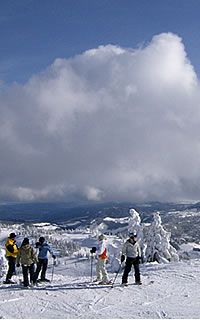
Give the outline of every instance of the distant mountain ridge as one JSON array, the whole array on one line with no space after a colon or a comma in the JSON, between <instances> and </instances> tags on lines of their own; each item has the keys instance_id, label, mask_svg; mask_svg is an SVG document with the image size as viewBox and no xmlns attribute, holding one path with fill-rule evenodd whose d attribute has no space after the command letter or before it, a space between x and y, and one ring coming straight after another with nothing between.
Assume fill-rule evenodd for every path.
<instances>
[{"instance_id":1,"label":"distant mountain ridge","mask_svg":"<svg viewBox=\"0 0 200 320\"><path fill-rule=\"evenodd\" d=\"M171 232L172 240L179 244L186 242L194 242L199 243L200 208L200 201L195 204L181 203L162 203L158 202L140 203L128 202L90 203L69 203L47 202L45 203L8 203L0 204L0 221L10 224L15 223L21 223L28 224L42 222L52 223L63 229L72 229L90 227L92 221L95 220L95 223L99 224L103 222L107 225L108 230L121 228L121 225L105 219L106 217L115 218L124 218L129 216L129 209L133 208L137 210L141 218L142 223L151 223L154 212L159 211L164 226L166 230Z\"/></svg>"},{"instance_id":2,"label":"distant mountain ridge","mask_svg":"<svg viewBox=\"0 0 200 320\"><path fill-rule=\"evenodd\" d=\"M130 208L134 208L141 214L141 218L148 221L151 213L155 211L160 211L161 214L172 210L175 211L182 211L188 209L200 208L200 201L196 204L186 204L164 203L156 202L140 203L124 202L94 203L81 203L49 202L30 203L6 203L0 204L0 219L1 221L42 222L44 221L49 222L64 222L70 220L85 219L87 220L93 218L103 218L107 216L114 217L126 217Z\"/></svg>"}]
</instances>

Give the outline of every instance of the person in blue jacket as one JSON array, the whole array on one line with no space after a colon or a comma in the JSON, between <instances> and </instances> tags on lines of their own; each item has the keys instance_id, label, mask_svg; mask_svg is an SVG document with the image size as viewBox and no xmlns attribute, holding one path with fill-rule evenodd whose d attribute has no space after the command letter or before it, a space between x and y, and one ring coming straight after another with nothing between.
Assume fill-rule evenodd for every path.
<instances>
[{"instance_id":1,"label":"person in blue jacket","mask_svg":"<svg viewBox=\"0 0 200 320\"><path fill-rule=\"evenodd\" d=\"M39 250L38 257L38 261L36 271L34 275L34 278L33 283L36 283L37 281L44 282L50 282L50 280L46 279L46 274L48 263L48 253L50 253L52 255L53 259L56 259L56 257L53 253L53 252L47 242L45 242L45 238L44 237L40 237L38 242L36 244L36 248L40 249ZM41 276L40 280L37 280L40 272L41 270Z\"/></svg>"}]
</instances>

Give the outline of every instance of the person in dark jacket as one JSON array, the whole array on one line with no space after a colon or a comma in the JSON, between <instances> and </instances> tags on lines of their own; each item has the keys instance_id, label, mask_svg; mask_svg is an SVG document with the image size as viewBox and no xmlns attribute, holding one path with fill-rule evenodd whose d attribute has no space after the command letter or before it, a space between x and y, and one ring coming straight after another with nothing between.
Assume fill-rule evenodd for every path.
<instances>
[{"instance_id":1,"label":"person in dark jacket","mask_svg":"<svg viewBox=\"0 0 200 320\"><path fill-rule=\"evenodd\" d=\"M141 256L141 251L140 246L137 240L137 235L135 234L130 234L129 238L125 243L122 249L121 262L122 264L125 259L126 256L126 260L124 272L122 278L122 286L124 286L128 285L128 275L131 270L133 264L134 267L135 273L135 284L139 284L138 285L142 284L141 282L140 275L139 264Z\"/></svg>"},{"instance_id":2,"label":"person in dark jacket","mask_svg":"<svg viewBox=\"0 0 200 320\"><path fill-rule=\"evenodd\" d=\"M35 263L37 263L37 260L36 251L30 246L28 238L24 238L24 239L19 250L17 257L17 267L20 267L20 262L22 266L23 277L23 281L24 287L29 287L33 282L34 273ZM30 283L28 277L28 276L28 272L30 275Z\"/></svg>"},{"instance_id":3,"label":"person in dark jacket","mask_svg":"<svg viewBox=\"0 0 200 320\"><path fill-rule=\"evenodd\" d=\"M36 283L40 272L41 270L41 278L37 281L46 282L50 282L50 280L46 279L46 274L48 263L48 253L50 253L52 255L53 259L56 259L56 257L50 247L45 240L45 238L44 237L40 237L38 242L36 244L36 248L40 249L39 250L38 257L38 261L36 271L34 275L34 278L33 283Z\"/></svg>"},{"instance_id":4,"label":"person in dark jacket","mask_svg":"<svg viewBox=\"0 0 200 320\"><path fill-rule=\"evenodd\" d=\"M14 283L11 279L14 274L16 274L15 268L16 264L16 259L18 252L18 248L16 242L16 234L14 233L10 233L9 237L7 238L5 246L6 248L6 257L8 261L8 271L6 276L6 280L3 283L10 284Z\"/></svg>"}]
</instances>

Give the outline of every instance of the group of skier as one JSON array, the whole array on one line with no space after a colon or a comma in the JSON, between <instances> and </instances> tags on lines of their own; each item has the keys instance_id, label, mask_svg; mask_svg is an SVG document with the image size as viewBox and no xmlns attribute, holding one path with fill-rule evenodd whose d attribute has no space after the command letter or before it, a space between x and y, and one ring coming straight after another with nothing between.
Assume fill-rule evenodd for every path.
<instances>
[{"instance_id":1,"label":"group of skier","mask_svg":"<svg viewBox=\"0 0 200 320\"><path fill-rule=\"evenodd\" d=\"M48 251L52 256L54 260L56 258L47 242L46 242L44 237L40 237L38 242L36 242L36 247L40 251L37 256L35 249L30 245L28 237L24 239L19 249L16 243L16 234L11 232L5 244L6 250L6 257L8 261L8 271L6 277L5 284L12 284L13 282L11 278L16 272L16 266L18 267L22 266L23 279L23 283L24 287L29 287L30 285L34 285L37 281L46 282L50 282L46 277L46 272L48 264ZM41 276L39 280L37 279L41 271ZM35 265L37 266L35 271Z\"/></svg>"},{"instance_id":2,"label":"group of skier","mask_svg":"<svg viewBox=\"0 0 200 320\"><path fill-rule=\"evenodd\" d=\"M121 264L125 261L126 258L125 266L122 278L122 286L128 286L128 276L131 269L133 265L135 274L135 284L142 285L140 277L140 270L139 266L141 257L141 251L140 246L137 240L137 235L133 233L130 233L129 237L125 243L122 248L121 260ZM107 250L105 241L105 237L102 233L98 238L98 243L97 247L93 247L90 251L92 255L95 253L97 258L96 271L97 276L96 281L100 284L108 284L111 282L108 278L108 275L106 269L106 262L108 258ZM121 266L120 264L120 270Z\"/></svg>"},{"instance_id":3,"label":"group of skier","mask_svg":"<svg viewBox=\"0 0 200 320\"><path fill-rule=\"evenodd\" d=\"M35 249L30 245L28 237L24 239L19 249L16 243L16 234L11 232L5 244L6 248L6 257L8 261L8 271L4 283L8 284L12 284L13 282L11 278L16 272L15 267L22 267L23 279L23 283L24 287L29 287L30 285L34 285L38 282L49 282L50 280L46 279L46 274L48 263L48 253L51 254L53 259L57 259L44 237L40 237L35 246L39 251L37 255ZM140 246L137 240L137 234L131 233L122 248L121 261L120 269L125 260L125 266L122 278L122 286L128 286L128 276L133 265L135 274L135 284L141 285L139 262L140 264L141 252ZM97 259L96 268L96 282L99 284L110 284L112 281L108 279L108 274L106 270L106 263L108 258L108 254L105 236L102 234L98 236L98 244L90 250L91 256L95 255ZM41 271L41 275L39 281L38 278ZM34 269L36 264L36 270Z\"/></svg>"}]
</instances>

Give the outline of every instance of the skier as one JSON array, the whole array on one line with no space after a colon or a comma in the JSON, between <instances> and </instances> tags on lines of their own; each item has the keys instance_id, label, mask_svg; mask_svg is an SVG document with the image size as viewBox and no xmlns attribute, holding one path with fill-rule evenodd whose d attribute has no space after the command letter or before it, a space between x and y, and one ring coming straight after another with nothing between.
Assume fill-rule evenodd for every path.
<instances>
[{"instance_id":1,"label":"skier","mask_svg":"<svg viewBox=\"0 0 200 320\"><path fill-rule=\"evenodd\" d=\"M104 235L102 233L98 238L98 243L97 247L93 247L90 251L92 254L95 253L96 253L97 258L96 271L97 279L95 280L99 283L97 284L109 284L110 282L108 278L108 277L105 265L108 258L107 255L107 250L105 241L106 239Z\"/></svg>"},{"instance_id":2,"label":"skier","mask_svg":"<svg viewBox=\"0 0 200 320\"><path fill-rule=\"evenodd\" d=\"M46 272L48 264L48 251L51 255L55 261L56 257L53 253L53 252L47 242L45 242L45 238L44 237L40 237L39 240L40 241L36 243L36 248L38 248L39 249L38 260L36 271L34 275L33 283L35 284L38 278L40 272L41 270L41 276L40 280L37 281L41 282L50 282L50 280L46 279Z\"/></svg>"},{"instance_id":3,"label":"skier","mask_svg":"<svg viewBox=\"0 0 200 320\"><path fill-rule=\"evenodd\" d=\"M14 283L11 279L14 274L16 274L15 265L16 267L16 259L18 252L18 248L16 242L16 234L14 233L10 233L9 237L7 238L5 246L6 248L6 257L8 261L8 271L6 276L6 280L3 282L6 284L10 284Z\"/></svg>"},{"instance_id":4,"label":"skier","mask_svg":"<svg viewBox=\"0 0 200 320\"><path fill-rule=\"evenodd\" d=\"M121 262L122 264L125 259L125 255L126 256L126 260L124 272L122 278L122 286L127 286L128 284L128 275L131 270L133 264L135 272L135 284L139 284L138 285L142 284L140 278L139 261L141 258L141 250L138 242L137 241L137 235L132 233L131 233L128 240L125 243L122 249Z\"/></svg>"},{"instance_id":5,"label":"skier","mask_svg":"<svg viewBox=\"0 0 200 320\"><path fill-rule=\"evenodd\" d=\"M37 263L37 258L35 250L30 246L28 238L24 238L24 239L19 250L17 257L17 267L20 267L20 262L22 266L23 277L23 281L24 287L28 288L31 285L29 284L33 284L34 271L35 265L33 264ZM28 277L28 276L28 272L30 275L30 283Z\"/></svg>"}]
</instances>

